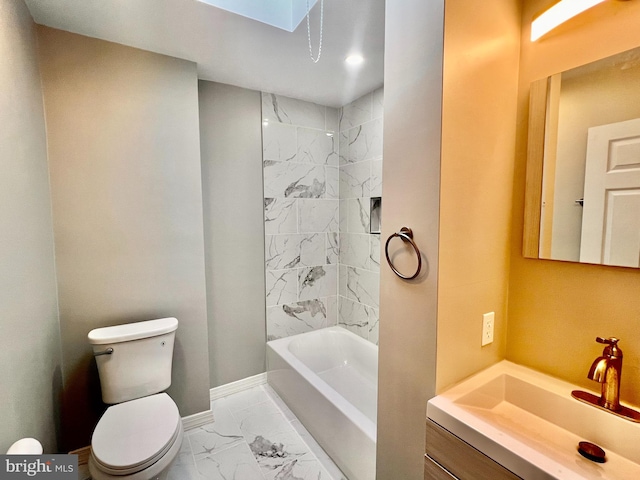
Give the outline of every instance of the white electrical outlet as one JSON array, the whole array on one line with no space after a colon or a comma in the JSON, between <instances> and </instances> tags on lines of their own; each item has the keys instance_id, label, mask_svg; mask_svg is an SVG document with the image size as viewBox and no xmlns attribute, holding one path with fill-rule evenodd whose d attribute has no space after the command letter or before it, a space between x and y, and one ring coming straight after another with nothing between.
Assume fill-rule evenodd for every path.
<instances>
[{"instance_id":1,"label":"white electrical outlet","mask_svg":"<svg viewBox=\"0 0 640 480\"><path fill-rule=\"evenodd\" d=\"M483 314L482 342L481 345L484 346L493 342L494 332L494 328L495 312L491 312Z\"/></svg>"}]
</instances>

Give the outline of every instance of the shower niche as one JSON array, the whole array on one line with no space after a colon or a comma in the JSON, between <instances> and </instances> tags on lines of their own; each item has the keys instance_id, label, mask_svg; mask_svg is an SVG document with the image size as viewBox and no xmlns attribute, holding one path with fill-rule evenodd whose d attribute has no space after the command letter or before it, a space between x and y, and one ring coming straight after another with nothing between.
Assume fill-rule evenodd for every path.
<instances>
[{"instance_id":1,"label":"shower niche","mask_svg":"<svg viewBox=\"0 0 640 480\"><path fill-rule=\"evenodd\" d=\"M369 234L381 234L381 209L382 197L370 197L370 221Z\"/></svg>"}]
</instances>

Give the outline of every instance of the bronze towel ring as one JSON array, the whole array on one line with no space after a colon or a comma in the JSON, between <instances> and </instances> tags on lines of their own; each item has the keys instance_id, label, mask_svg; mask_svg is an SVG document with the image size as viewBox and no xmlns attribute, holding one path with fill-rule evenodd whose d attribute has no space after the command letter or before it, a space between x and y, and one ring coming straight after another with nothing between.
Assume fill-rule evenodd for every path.
<instances>
[{"instance_id":1,"label":"bronze towel ring","mask_svg":"<svg viewBox=\"0 0 640 480\"><path fill-rule=\"evenodd\" d=\"M411 229L403 226L400 231L390 235L385 244L385 251L386 259L390 267L395 274L402 279L411 280L417 277L421 270L422 264L421 253L413 238L413 233ZM418 263L416 271L412 276L406 276L398 271L393 264L390 258L388 249L390 242L394 237L399 237L405 242L409 242L417 255Z\"/></svg>"}]
</instances>

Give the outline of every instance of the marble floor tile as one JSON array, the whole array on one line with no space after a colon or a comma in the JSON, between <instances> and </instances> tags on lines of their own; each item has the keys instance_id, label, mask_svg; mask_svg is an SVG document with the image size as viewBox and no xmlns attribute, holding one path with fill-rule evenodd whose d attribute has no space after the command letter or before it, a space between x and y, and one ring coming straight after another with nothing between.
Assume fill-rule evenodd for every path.
<instances>
[{"instance_id":1,"label":"marble floor tile","mask_svg":"<svg viewBox=\"0 0 640 480\"><path fill-rule=\"evenodd\" d=\"M275 404L287 421L292 422L299 422L295 416L295 415L270 385L266 384L263 387L267 395L274 404Z\"/></svg>"},{"instance_id":2,"label":"marble floor tile","mask_svg":"<svg viewBox=\"0 0 640 480\"><path fill-rule=\"evenodd\" d=\"M337 467L271 387L266 384L211 401L215 422L186 432L180 451L168 473L168 480L348 480Z\"/></svg>"},{"instance_id":3,"label":"marble floor tile","mask_svg":"<svg viewBox=\"0 0 640 480\"><path fill-rule=\"evenodd\" d=\"M239 421L240 428L256 459L265 473L278 469L290 462L307 454L309 450L296 433L291 425L273 402L269 402L250 407L234 414L235 418Z\"/></svg>"},{"instance_id":4,"label":"marble floor tile","mask_svg":"<svg viewBox=\"0 0 640 480\"><path fill-rule=\"evenodd\" d=\"M185 435L181 448L168 473L167 480L195 480L201 478L196 468L194 458L188 437Z\"/></svg>"},{"instance_id":5,"label":"marble floor tile","mask_svg":"<svg viewBox=\"0 0 640 480\"><path fill-rule=\"evenodd\" d=\"M266 474L265 477L268 480L325 480L333 478L330 475L313 455L309 454L304 456L289 463Z\"/></svg>"},{"instance_id":6,"label":"marble floor tile","mask_svg":"<svg viewBox=\"0 0 640 480\"><path fill-rule=\"evenodd\" d=\"M315 457L317 459L328 474L330 479L335 480L348 480L329 456L316 441L314 437L310 434L298 419L291 422L292 426L300 436Z\"/></svg>"},{"instance_id":7,"label":"marble floor tile","mask_svg":"<svg viewBox=\"0 0 640 480\"><path fill-rule=\"evenodd\" d=\"M265 480L259 466L246 443L242 443L201 459L196 462L196 467L201 479L212 480L226 480L231 479L254 480Z\"/></svg>"},{"instance_id":8,"label":"marble floor tile","mask_svg":"<svg viewBox=\"0 0 640 480\"><path fill-rule=\"evenodd\" d=\"M288 423L276 405L270 401L254 405L239 411L234 412L234 417L239 424L240 429L244 434L255 435L263 434L263 436L288 430ZM268 398L263 389L264 396Z\"/></svg>"},{"instance_id":9,"label":"marble floor tile","mask_svg":"<svg viewBox=\"0 0 640 480\"><path fill-rule=\"evenodd\" d=\"M264 475L266 476L275 471L279 471L292 462L301 458L310 453L310 452L304 443L289 425L290 431L271 434L266 437L257 434L252 441L247 440L250 448Z\"/></svg>"},{"instance_id":10,"label":"marble floor tile","mask_svg":"<svg viewBox=\"0 0 640 480\"><path fill-rule=\"evenodd\" d=\"M188 440L191 446L193 456L197 460L229 447L244 440L242 433L239 428L237 423L228 409L220 406L213 411L215 422L192 430L187 433Z\"/></svg>"},{"instance_id":11,"label":"marble floor tile","mask_svg":"<svg viewBox=\"0 0 640 480\"><path fill-rule=\"evenodd\" d=\"M212 402L212 409L214 409L217 404L228 409L232 413L240 411L261 403L269 402L269 398L261 385L227 396Z\"/></svg>"}]
</instances>

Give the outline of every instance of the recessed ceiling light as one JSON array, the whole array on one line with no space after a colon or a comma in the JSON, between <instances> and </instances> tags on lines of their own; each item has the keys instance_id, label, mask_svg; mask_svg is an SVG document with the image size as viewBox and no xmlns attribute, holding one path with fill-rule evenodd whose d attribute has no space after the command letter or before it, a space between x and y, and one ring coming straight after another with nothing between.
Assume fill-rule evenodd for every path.
<instances>
[{"instance_id":1,"label":"recessed ceiling light","mask_svg":"<svg viewBox=\"0 0 640 480\"><path fill-rule=\"evenodd\" d=\"M363 63L364 59L361 54L353 54L348 56L345 60L346 63L350 65L358 65L362 63Z\"/></svg>"}]
</instances>

